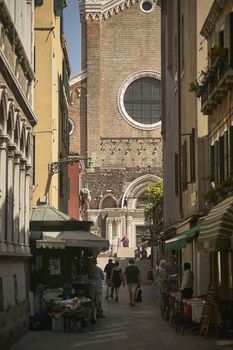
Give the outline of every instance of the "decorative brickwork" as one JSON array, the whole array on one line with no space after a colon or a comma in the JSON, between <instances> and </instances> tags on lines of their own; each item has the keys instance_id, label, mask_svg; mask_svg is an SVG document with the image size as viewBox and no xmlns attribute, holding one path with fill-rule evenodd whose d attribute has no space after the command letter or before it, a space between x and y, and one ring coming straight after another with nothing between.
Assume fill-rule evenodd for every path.
<instances>
[{"instance_id":1,"label":"decorative brickwork","mask_svg":"<svg viewBox=\"0 0 233 350\"><path fill-rule=\"evenodd\" d=\"M83 178L91 193L91 201L88 205L87 219L95 221L93 231L109 239L115 253L120 245L120 239L125 232L129 235L130 247L134 247L137 241L136 237L137 227L145 226L143 208L137 205L137 199L145 194L147 185L153 181L162 181L163 174L162 167L162 142L160 121L155 125L135 123L125 119L120 107L119 98L124 103L124 88L136 80L146 77L160 79L160 9L157 5L153 6L151 12L146 13L141 10L141 1L99 1L87 0L81 1L80 10L83 21L82 26L82 73L71 81L71 89L77 91L69 114L76 126L76 130L71 137L71 150L92 158L95 170L95 174L85 174ZM134 197L133 201L129 201L130 207L123 208L123 199L129 199L130 195Z\"/></svg>"}]
</instances>

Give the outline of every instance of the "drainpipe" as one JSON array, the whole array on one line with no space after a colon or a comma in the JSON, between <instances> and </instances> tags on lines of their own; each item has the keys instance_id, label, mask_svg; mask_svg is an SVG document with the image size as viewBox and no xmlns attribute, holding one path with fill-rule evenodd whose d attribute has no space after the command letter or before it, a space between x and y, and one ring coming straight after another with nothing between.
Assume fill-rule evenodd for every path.
<instances>
[{"instance_id":1,"label":"drainpipe","mask_svg":"<svg viewBox=\"0 0 233 350\"><path fill-rule=\"evenodd\" d=\"M181 172L182 171L181 164L181 86L180 77L181 73L180 60L180 50L181 46L180 39L180 1L182 0L177 0L177 31L178 57L177 77L178 97L178 138L179 166L179 207L181 219L183 217L183 213L182 192L182 188L181 183L182 179Z\"/></svg>"}]
</instances>

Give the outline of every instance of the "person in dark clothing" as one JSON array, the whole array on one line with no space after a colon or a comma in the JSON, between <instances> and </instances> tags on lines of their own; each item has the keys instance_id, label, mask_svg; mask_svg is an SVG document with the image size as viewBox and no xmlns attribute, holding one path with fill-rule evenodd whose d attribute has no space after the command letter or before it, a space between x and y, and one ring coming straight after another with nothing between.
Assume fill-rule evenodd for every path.
<instances>
[{"instance_id":1,"label":"person in dark clothing","mask_svg":"<svg viewBox=\"0 0 233 350\"><path fill-rule=\"evenodd\" d=\"M129 265L126 267L124 277L124 282L125 284L125 279L128 286L129 298L130 302L129 303L130 306L135 306L135 297L137 288L140 287L140 272L137 266L134 265L134 259L132 258L130 259L129 260Z\"/></svg>"},{"instance_id":2,"label":"person in dark clothing","mask_svg":"<svg viewBox=\"0 0 233 350\"><path fill-rule=\"evenodd\" d=\"M119 289L121 285L123 279L122 272L121 268L119 266L119 262L117 261L116 260L115 265L112 271L111 276L112 287L113 287L115 294L115 302L118 302Z\"/></svg>"},{"instance_id":3,"label":"person in dark clothing","mask_svg":"<svg viewBox=\"0 0 233 350\"><path fill-rule=\"evenodd\" d=\"M114 265L112 259L108 259L108 265L107 263L104 269L104 271L106 274L106 283L107 287L106 294L106 299L107 299L111 296L112 299L113 297L113 288L111 280L111 275Z\"/></svg>"}]
</instances>

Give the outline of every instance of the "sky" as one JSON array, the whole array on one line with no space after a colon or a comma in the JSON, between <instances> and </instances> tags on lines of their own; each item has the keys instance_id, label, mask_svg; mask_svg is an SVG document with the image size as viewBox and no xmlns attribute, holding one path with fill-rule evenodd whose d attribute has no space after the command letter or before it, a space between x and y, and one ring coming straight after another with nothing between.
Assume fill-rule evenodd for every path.
<instances>
[{"instance_id":1,"label":"sky","mask_svg":"<svg viewBox=\"0 0 233 350\"><path fill-rule=\"evenodd\" d=\"M64 10L64 32L67 42L68 49L71 68L71 77L77 74L81 71L81 28L79 11L79 7L78 0L67 0L68 6Z\"/></svg>"}]
</instances>

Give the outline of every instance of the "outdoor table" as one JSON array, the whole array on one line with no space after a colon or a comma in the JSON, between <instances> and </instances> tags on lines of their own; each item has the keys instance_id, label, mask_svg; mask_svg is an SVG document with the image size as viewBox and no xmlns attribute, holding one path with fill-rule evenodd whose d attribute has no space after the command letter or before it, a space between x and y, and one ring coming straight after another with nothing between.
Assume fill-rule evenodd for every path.
<instances>
[{"instance_id":1,"label":"outdoor table","mask_svg":"<svg viewBox=\"0 0 233 350\"><path fill-rule=\"evenodd\" d=\"M194 322L198 323L201 321L202 313L204 307L205 301L203 298L193 297L195 298L186 299L182 299L184 306L186 315Z\"/></svg>"}]
</instances>

